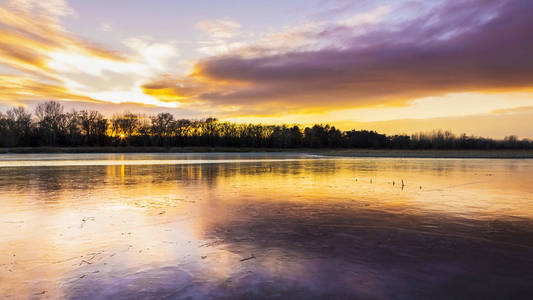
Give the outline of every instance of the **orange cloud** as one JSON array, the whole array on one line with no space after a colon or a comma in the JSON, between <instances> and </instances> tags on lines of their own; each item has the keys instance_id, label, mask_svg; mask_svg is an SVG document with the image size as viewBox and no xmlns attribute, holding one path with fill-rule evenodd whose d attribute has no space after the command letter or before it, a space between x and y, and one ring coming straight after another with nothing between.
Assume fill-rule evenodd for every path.
<instances>
[{"instance_id":1,"label":"orange cloud","mask_svg":"<svg viewBox=\"0 0 533 300\"><path fill-rule=\"evenodd\" d=\"M25 100L47 99L68 100L81 100L95 102L96 100L86 96L72 93L69 90L62 86L43 83L19 76L9 75L0 75L0 98L11 102Z\"/></svg>"},{"instance_id":2,"label":"orange cloud","mask_svg":"<svg viewBox=\"0 0 533 300\"><path fill-rule=\"evenodd\" d=\"M63 0L56 0L54 4L37 1L28 0L26 1L12 1L0 8L0 64L10 69L3 76L4 101L37 99L45 94L47 100L52 96L58 99L104 101L113 103L134 102L165 107L173 107L177 105L165 102L142 92L139 83L144 77L151 76L161 69L165 60L174 55L175 49L171 43L152 43L140 38L125 41L127 47L134 47L127 54L111 51L78 38L64 29L58 18L71 11ZM29 79L20 86L28 86L27 90L13 89L13 83L22 81L19 74ZM11 73L18 75L8 80Z\"/></svg>"},{"instance_id":3,"label":"orange cloud","mask_svg":"<svg viewBox=\"0 0 533 300\"><path fill-rule=\"evenodd\" d=\"M0 15L2 15L0 22L2 28L0 31L0 62L20 71L36 73L46 78L57 77L50 68L49 63L51 59L50 53L57 52L64 52L77 53L85 56L114 61L125 61L125 58L112 51L108 51L94 45L90 44L71 36L57 24L44 15L33 15L21 10L0 7Z\"/></svg>"},{"instance_id":4,"label":"orange cloud","mask_svg":"<svg viewBox=\"0 0 533 300\"><path fill-rule=\"evenodd\" d=\"M510 108L493 110L492 113L495 114L511 114L520 113L533 112L533 106L520 106L522 107Z\"/></svg>"}]
</instances>

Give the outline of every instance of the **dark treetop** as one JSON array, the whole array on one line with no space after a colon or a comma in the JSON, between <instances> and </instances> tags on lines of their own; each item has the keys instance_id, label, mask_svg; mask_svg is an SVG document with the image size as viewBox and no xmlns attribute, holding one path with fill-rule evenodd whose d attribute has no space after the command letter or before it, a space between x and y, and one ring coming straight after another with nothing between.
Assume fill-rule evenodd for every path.
<instances>
[{"instance_id":1,"label":"dark treetop","mask_svg":"<svg viewBox=\"0 0 533 300\"><path fill-rule=\"evenodd\" d=\"M83 146L154 146L171 147L200 146L284 148L373 148L408 149L533 149L533 141L510 136L502 140L462 135L457 136L447 131L434 131L430 133L421 133L410 135L396 135L390 136L367 130L358 130L342 131L330 125L318 125L302 128L297 125L279 125L245 124L222 122L212 117L201 120L177 119L170 113L162 113L152 116L148 116L127 112L107 118L97 111L74 111L65 113L63 107L58 102L50 101L38 105L33 114L22 107L13 108L4 113L0 113L0 147L26 147L49 146L74 147Z\"/></svg>"}]
</instances>

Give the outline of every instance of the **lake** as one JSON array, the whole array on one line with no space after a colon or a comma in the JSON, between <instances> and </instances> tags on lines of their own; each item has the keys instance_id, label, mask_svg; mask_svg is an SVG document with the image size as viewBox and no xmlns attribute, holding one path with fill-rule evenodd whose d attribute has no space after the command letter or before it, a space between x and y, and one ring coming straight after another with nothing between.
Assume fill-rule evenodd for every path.
<instances>
[{"instance_id":1,"label":"lake","mask_svg":"<svg viewBox=\"0 0 533 300\"><path fill-rule=\"evenodd\" d=\"M0 296L9 298L126 299L221 298L364 299L531 298L533 291L533 160L491 159L342 158L280 153L187 154L0 154Z\"/></svg>"}]
</instances>

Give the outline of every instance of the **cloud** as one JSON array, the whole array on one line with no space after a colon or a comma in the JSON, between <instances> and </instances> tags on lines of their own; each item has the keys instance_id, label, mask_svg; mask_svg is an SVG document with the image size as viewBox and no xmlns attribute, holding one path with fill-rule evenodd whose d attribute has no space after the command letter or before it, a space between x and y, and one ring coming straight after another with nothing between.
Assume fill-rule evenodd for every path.
<instances>
[{"instance_id":1,"label":"cloud","mask_svg":"<svg viewBox=\"0 0 533 300\"><path fill-rule=\"evenodd\" d=\"M206 20L198 22L196 25L197 28L207 33L211 37L215 39L228 39L238 35L242 26L238 23L232 20L218 19L220 20Z\"/></svg>"},{"instance_id":2,"label":"cloud","mask_svg":"<svg viewBox=\"0 0 533 300\"><path fill-rule=\"evenodd\" d=\"M323 0L318 2L317 6L321 8L319 12L313 14L312 17L316 19L317 18L326 18L334 16L345 13L356 5L356 2L349 0ZM360 5L362 2L357 3Z\"/></svg>"},{"instance_id":3,"label":"cloud","mask_svg":"<svg viewBox=\"0 0 533 300\"><path fill-rule=\"evenodd\" d=\"M136 37L127 39L123 42L126 46L138 54L138 58L137 56L134 61L140 62L153 69L164 70L168 62L179 55L179 52L174 42L170 41L166 42L152 42L149 37Z\"/></svg>"},{"instance_id":4,"label":"cloud","mask_svg":"<svg viewBox=\"0 0 533 300\"><path fill-rule=\"evenodd\" d=\"M290 46L275 52L270 51L271 43L250 45L224 55L208 58L198 62L188 80L195 81L196 93L190 96L209 103L215 107L239 107L244 111L261 111L266 114L304 110L337 109L341 107L357 107L381 105L404 105L414 98L442 95L452 92L485 92L504 91L530 87L533 82L533 40L528 38L533 26L533 4L529 1L480 1L469 0L465 1L449 1L433 7L426 13L407 20L400 20L395 23L380 22L355 26L339 23L330 26L312 25L290 34L303 40L295 47ZM387 13L387 9L381 8L372 11L359 20L373 22L381 14ZM283 41L291 41L284 36Z\"/></svg>"},{"instance_id":5,"label":"cloud","mask_svg":"<svg viewBox=\"0 0 533 300\"><path fill-rule=\"evenodd\" d=\"M231 41L241 34L241 26L242 25L232 20L220 19L218 20L207 20L201 21L196 24L196 28L199 29L205 33L207 39L199 42L199 45L196 50L200 53L204 55L210 56L224 54L237 49L243 46L243 42Z\"/></svg>"},{"instance_id":6,"label":"cloud","mask_svg":"<svg viewBox=\"0 0 533 300\"><path fill-rule=\"evenodd\" d=\"M529 113L533 112L533 106L522 106L520 107L510 108L493 110L492 113L495 114L510 114L525 113Z\"/></svg>"},{"instance_id":7,"label":"cloud","mask_svg":"<svg viewBox=\"0 0 533 300\"><path fill-rule=\"evenodd\" d=\"M36 1L25 0L9 2L0 8L0 64L6 67L7 72L3 74L0 86L3 90L3 101L16 101L36 99L51 99L119 102L134 102L165 107L176 107L177 103L164 102L142 92L141 82L164 71L174 58L178 56L178 52L173 42L154 42L148 37L140 37L130 38L124 41L128 49L121 53L90 43L75 36L64 28L59 18L74 13L64 0Z\"/></svg>"},{"instance_id":8,"label":"cloud","mask_svg":"<svg viewBox=\"0 0 533 300\"><path fill-rule=\"evenodd\" d=\"M71 15L75 15L75 13L72 9L68 4L66 0L9 0L6 6L12 9L21 11L27 14L38 13L49 21L53 23L58 23L60 17Z\"/></svg>"},{"instance_id":9,"label":"cloud","mask_svg":"<svg viewBox=\"0 0 533 300\"><path fill-rule=\"evenodd\" d=\"M343 20L339 23L342 25L349 26L357 26L363 24L369 24L377 22L381 18L391 12L392 8L390 5L381 5L368 12L358 14L353 17Z\"/></svg>"},{"instance_id":10,"label":"cloud","mask_svg":"<svg viewBox=\"0 0 533 300\"><path fill-rule=\"evenodd\" d=\"M112 27L111 24L107 23L101 23L100 25L100 29L105 32L107 32L111 31Z\"/></svg>"},{"instance_id":11,"label":"cloud","mask_svg":"<svg viewBox=\"0 0 533 300\"><path fill-rule=\"evenodd\" d=\"M86 96L72 93L64 87L59 85L48 84L32 80L21 76L5 75L0 74L0 86L2 87L0 90L0 99L7 100L12 103L21 103L17 101L26 100L57 99L58 100L79 100L92 102L96 102L96 100Z\"/></svg>"},{"instance_id":12,"label":"cloud","mask_svg":"<svg viewBox=\"0 0 533 300\"><path fill-rule=\"evenodd\" d=\"M143 85L142 88L144 93L158 98L163 101L170 102L176 101L183 102L188 102L193 100L195 104L198 104L198 100L194 97L202 92L205 92L205 86L198 84L195 80L186 78L178 78L167 74L159 77L159 78Z\"/></svg>"},{"instance_id":13,"label":"cloud","mask_svg":"<svg viewBox=\"0 0 533 300\"><path fill-rule=\"evenodd\" d=\"M60 57L59 53L68 53L73 56L80 56L112 62L124 62L125 58L112 51L109 51L72 36L52 17L66 13L62 9L46 6L44 1L36 8L30 5L31 9L25 7L33 1L22 1L23 6L15 8L11 7L0 7L0 42L0 63L22 72L26 72L48 79L52 78L58 80L59 78L51 65L56 62L55 60ZM31 14L35 9L42 9L39 13Z\"/></svg>"}]
</instances>

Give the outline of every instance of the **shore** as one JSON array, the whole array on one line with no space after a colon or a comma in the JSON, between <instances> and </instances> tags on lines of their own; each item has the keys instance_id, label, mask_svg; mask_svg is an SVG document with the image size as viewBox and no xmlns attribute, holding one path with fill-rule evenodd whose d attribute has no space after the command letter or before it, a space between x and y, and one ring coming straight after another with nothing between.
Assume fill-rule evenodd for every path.
<instances>
[{"instance_id":1,"label":"shore","mask_svg":"<svg viewBox=\"0 0 533 300\"><path fill-rule=\"evenodd\" d=\"M231 152L235 153L258 152L278 152L301 153L331 156L356 157L382 157L405 158L511 158L515 159L526 158L533 158L533 150L414 150L392 149L320 149L298 148L289 149L283 148L255 148L233 147L172 147L168 148L164 147L24 147L22 148L0 148L0 154L58 153L189 153L212 152Z\"/></svg>"}]
</instances>

